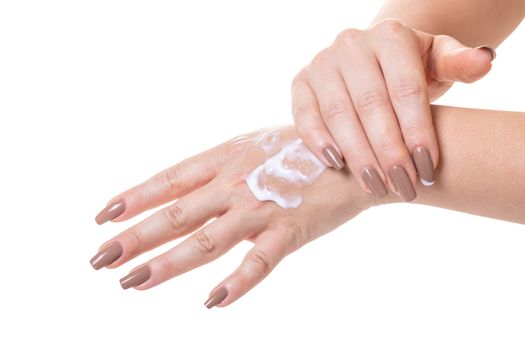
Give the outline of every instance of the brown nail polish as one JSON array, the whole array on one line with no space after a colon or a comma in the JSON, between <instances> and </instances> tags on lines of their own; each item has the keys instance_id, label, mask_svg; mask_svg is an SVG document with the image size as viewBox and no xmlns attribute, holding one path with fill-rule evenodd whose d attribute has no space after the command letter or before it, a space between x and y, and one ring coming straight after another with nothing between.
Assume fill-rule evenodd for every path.
<instances>
[{"instance_id":1,"label":"brown nail polish","mask_svg":"<svg viewBox=\"0 0 525 350\"><path fill-rule=\"evenodd\" d=\"M326 160L330 163L332 167L338 171L339 171L344 167L344 163L342 159L339 155L338 153L333 146L329 145L325 145L323 148L322 152Z\"/></svg>"},{"instance_id":2,"label":"brown nail polish","mask_svg":"<svg viewBox=\"0 0 525 350\"><path fill-rule=\"evenodd\" d=\"M380 198L385 196L388 192L384 183L375 168L369 167L365 167L362 172L362 177L364 181L371 190L376 196Z\"/></svg>"},{"instance_id":3,"label":"brown nail polish","mask_svg":"<svg viewBox=\"0 0 525 350\"><path fill-rule=\"evenodd\" d=\"M388 173L391 180L394 184L396 190L403 200L408 202L414 200L416 197L416 193L411 181L404 167L397 165L393 165L395 166L391 167Z\"/></svg>"},{"instance_id":4,"label":"brown nail polish","mask_svg":"<svg viewBox=\"0 0 525 350\"><path fill-rule=\"evenodd\" d=\"M421 183L426 186L430 186L434 184L435 178L432 160L429 151L425 147L419 146L413 151L412 155Z\"/></svg>"},{"instance_id":5,"label":"brown nail polish","mask_svg":"<svg viewBox=\"0 0 525 350\"><path fill-rule=\"evenodd\" d=\"M225 299L228 294L226 288L222 287L213 292L212 294L204 304L208 309L210 309L220 303Z\"/></svg>"},{"instance_id":6,"label":"brown nail polish","mask_svg":"<svg viewBox=\"0 0 525 350\"><path fill-rule=\"evenodd\" d=\"M122 200L118 200L120 201L113 202L109 204L97 215L95 219L96 223L100 225L106 222L114 219L121 215L125 210L125 204Z\"/></svg>"},{"instance_id":7,"label":"brown nail polish","mask_svg":"<svg viewBox=\"0 0 525 350\"><path fill-rule=\"evenodd\" d=\"M92 266L96 271L116 261L122 254L123 250L121 244L117 242L113 242L98 252L90 261Z\"/></svg>"},{"instance_id":8,"label":"brown nail polish","mask_svg":"<svg viewBox=\"0 0 525 350\"><path fill-rule=\"evenodd\" d=\"M496 57L496 53L495 49L491 48L491 47L486 45L482 45L475 48L477 50L485 50L490 53L492 57L492 62Z\"/></svg>"},{"instance_id":9,"label":"brown nail polish","mask_svg":"<svg viewBox=\"0 0 525 350\"><path fill-rule=\"evenodd\" d=\"M151 274L149 267L145 265L133 271L129 274L121 279L120 278L120 283L123 289L127 289L133 287L139 286L145 282L150 278Z\"/></svg>"}]
</instances>

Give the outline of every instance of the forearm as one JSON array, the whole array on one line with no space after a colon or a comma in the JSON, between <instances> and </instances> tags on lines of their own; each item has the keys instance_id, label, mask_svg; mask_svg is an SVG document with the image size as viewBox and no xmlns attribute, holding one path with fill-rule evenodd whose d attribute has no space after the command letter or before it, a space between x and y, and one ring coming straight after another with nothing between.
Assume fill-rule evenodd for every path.
<instances>
[{"instance_id":1,"label":"forearm","mask_svg":"<svg viewBox=\"0 0 525 350\"><path fill-rule=\"evenodd\" d=\"M417 197L414 202L525 224L525 113L508 112L439 106L432 106L432 113L441 152L440 162L436 170L436 183L429 188L418 183L416 187ZM399 202L397 195L391 194L385 200L389 202Z\"/></svg>"},{"instance_id":2,"label":"forearm","mask_svg":"<svg viewBox=\"0 0 525 350\"><path fill-rule=\"evenodd\" d=\"M439 1L429 0L387 0L372 23L374 24L385 18L395 18L408 26L428 33L449 35L457 39L464 44L473 47L484 45L488 45L495 48L516 28L525 16L525 1L521 0L443 0Z\"/></svg>"}]
</instances>

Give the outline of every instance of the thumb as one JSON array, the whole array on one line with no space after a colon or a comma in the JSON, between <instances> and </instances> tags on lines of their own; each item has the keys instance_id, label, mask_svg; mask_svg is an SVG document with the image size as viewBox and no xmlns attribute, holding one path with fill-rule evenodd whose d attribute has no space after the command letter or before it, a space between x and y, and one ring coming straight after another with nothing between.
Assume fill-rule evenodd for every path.
<instances>
[{"instance_id":1,"label":"thumb","mask_svg":"<svg viewBox=\"0 0 525 350\"><path fill-rule=\"evenodd\" d=\"M444 35L439 35L434 37L432 48L430 53L431 67L430 76L438 81L448 83L456 81L467 83L471 83L481 78L489 72L492 66L491 62L496 56L495 50L487 46L482 46L475 48L471 48L464 45L452 37Z\"/></svg>"}]
</instances>

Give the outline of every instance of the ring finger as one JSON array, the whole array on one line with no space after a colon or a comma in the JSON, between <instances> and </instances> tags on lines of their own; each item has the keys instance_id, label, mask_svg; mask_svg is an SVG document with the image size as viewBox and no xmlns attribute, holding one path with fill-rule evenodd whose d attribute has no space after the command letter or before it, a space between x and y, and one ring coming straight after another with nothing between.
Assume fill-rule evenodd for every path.
<instances>
[{"instance_id":1,"label":"ring finger","mask_svg":"<svg viewBox=\"0 0 525 350\"><path fill-rule=\"evenodd\" d=\"M225 253L236 244L249 236L260 232L264 227L263 222L258 220L246 220L236 210L232 210L199 230L172 249L142 265L120 280L123 289L134 287L141 290L148 289L181 274L214 260Z\"/></svg>"}]
</instances>

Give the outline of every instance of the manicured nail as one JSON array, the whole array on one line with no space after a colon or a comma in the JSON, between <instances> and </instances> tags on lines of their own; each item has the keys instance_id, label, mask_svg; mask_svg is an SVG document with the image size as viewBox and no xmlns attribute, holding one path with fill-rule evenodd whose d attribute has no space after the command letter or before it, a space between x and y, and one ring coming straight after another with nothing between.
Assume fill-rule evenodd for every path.
<instances>
[{"instance_id":1,"label":"manicured nail","mask_svg":"<svg viewBox=\"0 0 525 350\"><path fill-rule=\"evenodd\" d=\"M223 287L221 287L212 293L208 299L204 304L208 309L210 309L220 303L225 299L228 294L227 290Z\"/></svg>"},{"instance_id":2,"label":"manicured nail","mask_svg":"<svg viewBox=\"0 0 525 350\"><path fill-rule=\"evenodd\" d=\"M483 46L479 46L474 49L477 50L484 50L490 53L492 57L492 62L496 57L496 53L495 49L491 48L490 46L484 45Z\"/></svg>"},{"instance_id":3,"label":"manicured nail","mask_svg":"<svg viewBox=\"0 0 525 350\"><path fill-rule=\"evenodd\" d=\"M364 181L371 190L376 196L380 198L385 196L388 192L384 183L375 168L370 167L366 167L362 172L362 177Z\"/></svg>"},{"instance_id":4,"label":"manicured nail","mask_svg":"<svg viewBox=\"0 0 525 350\"><path fill-rule=\"evenodd\" d=\"M419 146L413 151L412 155L421 183L426 186L430 186L434 184L435 178L432 160L429 151L425 147Z\"/></svg>"},{"instance_id":5,"label":"manicured nail","mask_svg":"<svg viewBox=\"0 0 525 350\"><path fill-rule=\"evenodd\" d=\"M397 165L393 165L395 166L391 167L388 173L391 180L396 188L396 192L400 195L403 200L408 202L414 200L416 197L416 193L411 181L404 167Z\"/></svg>"},{"instance_id":6,"label":"manicured nail","mask_svg":"<svg viewBox=\"0 0 525 350\"><path fill-rule=\"evenodd\" d=\"M97 215L95 219L96 223L100 225L106 222L114 219L121 215L125 210L125 204L122 200L118 200L120 201L113 202L109 204Z\"/></svg>"},{"instance_id":7,"label":"manicured nail","mask_svg":"<svg viewBox=\"0 0 525 350\"><path fill-rule=\"evenodd\" d=\"M145 265L133 271L129 274L121 279L120 278L120 283L123 289L127 289L133 287L139 286L145 282L150 278L151 273L149 267Z\"/></svg>"},{"instance_id":8,"label":"manicured nail","mask_svg":"<svg viewBox=\"0 0 525 350\"><path fill-rule=\"evenodd\" d=\"M329 145L325 145L322 151L323 154L326 160L330 163L332 167L338 171L339 171L344 167L344 163L342 159L337 152L333 146Z\"/></svg>"},{"instance_id":9,"label":"manicured nail","mask_svg":"<svg viewBox=\"0 0 525 350\"><path fill-rule=\"evenodd\" d=\"M113 242L98 252L90 261L92 266L96 271L116 261L122 254L123 250L121 244L117 242Z\"/></svg>"}]
</instances>

